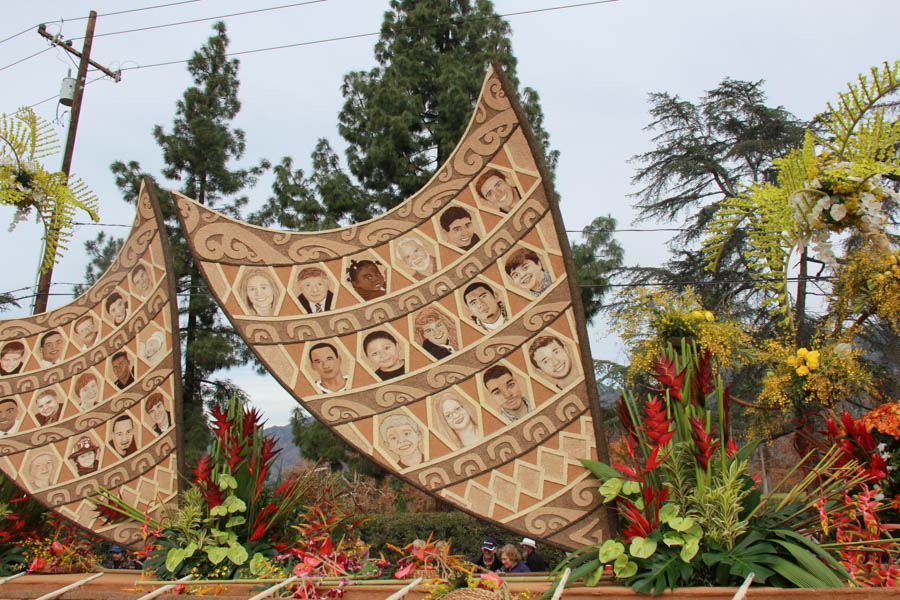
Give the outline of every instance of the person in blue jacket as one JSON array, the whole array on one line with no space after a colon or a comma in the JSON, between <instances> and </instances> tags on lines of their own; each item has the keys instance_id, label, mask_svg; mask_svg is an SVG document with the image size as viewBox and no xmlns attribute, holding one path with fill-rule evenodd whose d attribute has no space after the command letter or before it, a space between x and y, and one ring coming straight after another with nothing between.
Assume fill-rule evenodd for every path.
<instances>
[{"instance_id":1,"label":"person in blue jacket","mask_svg":"<svg viewBox=\"0 0 900 600\"><path fill-rule=\"evenodd\" d=\"M500 558L502 565L501 571L507 573L526 573L531 571L525 563L521 559L521 555L515 545L508 544L500 550Z\"/></svg>"}]
</instances>

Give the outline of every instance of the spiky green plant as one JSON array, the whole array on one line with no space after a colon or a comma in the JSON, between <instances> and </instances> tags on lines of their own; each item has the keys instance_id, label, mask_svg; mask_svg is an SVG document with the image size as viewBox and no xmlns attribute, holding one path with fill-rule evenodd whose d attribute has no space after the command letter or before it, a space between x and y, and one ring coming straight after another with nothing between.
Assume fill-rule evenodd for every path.
<instances>
[{"instance_id":1,"label":"spiky green plant","mask_svg":"<svg viewBox=\"0 0 900 600\"><path fill-rule=\"evenodd\" d=\"M98 199L80 178L60 172L50 172L40 162L59 151L59 142L50 124L36 115L30 108L23 108L10 115L0 114L0 204L15 206L16 210L11 227L28 217L33 208L45 228L45 248L41 269L46 271L59 259L72 235L74 218L78 210L84 210L93 221L98 221Z\"/></svg>"}]
</instances>

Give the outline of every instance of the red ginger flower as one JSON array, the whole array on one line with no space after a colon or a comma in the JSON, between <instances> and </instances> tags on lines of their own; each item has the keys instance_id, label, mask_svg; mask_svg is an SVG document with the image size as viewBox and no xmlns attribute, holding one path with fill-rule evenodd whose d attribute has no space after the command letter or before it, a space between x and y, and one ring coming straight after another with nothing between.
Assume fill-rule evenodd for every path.
<instances>
[{"instance_id":1,"label":"red ginger flower","mask_svg":"<svg viewBox=\"0 0 900 600\"><path fill-rule=\"evenodd\" d=\"M624 396L621 394L617 401L617 411L621 422L625 430L627 435L633 436L635 432L635 427L626 403Z\"/></svg>"},{"instance_id":2,"label":"red ginger flower","mask_svg":"<svg viewBox=\"0 0 900 600\"><path fill-rule=\"evenodd\" d=\"M198 486L206 502L210 508L220 505L224 500L224 496L212 478L212 458L208 455L204 455L192 470L194 474L193 483Z\"/></svg>"},{"instance_id":3,"label":"red ginger flower","mask_svg":"<svg viewBox=\"0 0 900 600\"><path fill-rule=\"evenodd\" d=\"M665 388L654 391L664 391L667 387L670 397L674 398L680 402L682 401L682 390L687 369L677 372L676 360L671 360L661 353L653 365L654 376L657 380Z\"/></svg>"},{"instance_id":4,"label":"red ginger flower","mask_svg":"<svg viewBox=\"0 0 900 600\"><path fill-rule=\"evenodd\" d=\"M719 446L720 440L714 440L712 432L707 432L703 418L693 417L689 419L692 429L691 435L696 448L695 457L705 470L708 466L708 462L716 448Z\"/></svg>"},{"instance_id":5,"label":"red ginger flower","mask_svg":"<svg viewBox=\"0 0 900 600\"><path fill-rule=\"evenodd\" d=\"M643 420L645 427L639 427L640 430L646 433L649 438L659 446L664 446L670 441L674 434L674 430L670 430L673 418L666 418L666 409L662 402L657 395L654 397L644 405L645 416Z\"/></svg>"}]
</instances>

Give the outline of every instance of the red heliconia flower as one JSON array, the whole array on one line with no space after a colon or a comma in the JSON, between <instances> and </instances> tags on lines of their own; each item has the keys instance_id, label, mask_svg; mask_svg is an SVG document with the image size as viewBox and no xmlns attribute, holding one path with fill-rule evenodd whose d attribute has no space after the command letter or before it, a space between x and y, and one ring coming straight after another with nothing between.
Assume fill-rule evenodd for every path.
<instances>
[{"instance_id":1,"label":"red heliconia flower","mask_svg":"<svg viewBox=\"0 0 900 600\"><path fill-rule=\"evenodd\" d=\"M242 422L244 436L248 439L252 438L253 433L261 424L261 414L257 408L250 409L245 409L243 417L243 424Z\"/></svg>"},{"instance_id":2,"label":"red heliconia flower","mask_svg":"<svg viewBox=\"0 0 900 600\"><path fill-rule=\"evenodd\" d=\"M242 440L237 437L232 437L230 435L227 444L223 443L223 447L227 450L227 461L232 472L234 472L243 458L243 447Z\"/></svg>"},{"instance_id":3,"label":"red heliconia flower","mask_svg":"<svg viewBox=\"0 0 900 600\"><path fill-rule=\"evenodd\" d=\"M712 369L712 353L707 349L697 360L697 367L694 374L694 391L695 396L692 397L692 404L696 404L697 397L703 401L709 393L715 389L715 386Z\"/></svg>"},{"instance_id":4,"label":"red heliconia flower","mask_svg":"<svg viewBox=\"0 0 900 600\"><path fill-rule=\"evenodd\" d=\"M639 427L640 430L646 433L648 437L660 446L665 446L671 439L675 432L671 428L673 418L667 418L666 409L662 402L658 396L655 396L644 405L644 414L643 421L644 427Z\"/></svg>"},{"instance_id":5,"label":"red heliconia flower","mask_svg":"<svg viewBox=\"0 0 900 600\"><path fill-rule=\"evenodd\" d=\"M622 499L619 504L619 512L628 520L628 525L622 531L626 543L630 542L631 538L637 536L646 537L655 529L637 507L630 500Z\"/></svg>"},{"instance_id":6,"label":"red heliconia flower","mask_svg":"<svg viewBox=\"0 0 900 600\"><path fill-rule=\"evenodd\" d=\"M654 376L657 380L665 388L654 391L664 392L668 388L669 396L679 401L682 401L682 390L687 369L683 369L679 374L675 360L671 360L661 353L653 365Z\"/></svg>"},{"instance_id":7,"label":"red heliconia flower","mask_svg":"<svg viewBox=\"0 0 900 600\"><path fill-rule=\"evenodd\" d=\"M692 429L691 435L696 449L694 453L696 458L703 468L706 469L710 458L715 450L719 446L720 440L714 440L712 432L706 432L705 422L701 418L693 417L689 419Z\"/></svg>"},{"instance_id":8,"label":"red heliconia flower","mask_svg":"<svg viewBox=\"0 0 900 600\"><path fill-rule=\"evenodd\" d=\"M101 503L97 503L94 507L98 514L103 519L105 524L110 524L125 518L118 510L109 505Z\"/></svg>"},{"instance_id":9,"label":"red heliconia flower","mask_svg":"<svg viewBox=\"0 0 900 600\"><path fill-rule=\"evenodd\" d=\"M212 427L218 439L222 442L225 435L231 423L226 410L214 406L210 410L210 415L213 421Z\"/></svg>"},{"instance_id":10,"label":"red heliconia flower","mask_svg":"<svg viewBox=\"0 0 900 600\"><path fill-rule=\"evenodd\" d=\"M212 479L212 458L208 455L204 455L193 468L194 478L193 483L198 486L208 506L212 508L221 504L224 500L224 496Z\"/></svg>"},{"instance_id":11,"label":"red heliconia flower","mask_svg":"<svg viewBox=\"0 0 900 600\"><path fill-rule=\"evenodd\" d=\"M617 401L617 410L620 421L625 429L626 435L635 436L635 427L628 409L624 396L621 394Z\"/></svg>"}]
</instances>

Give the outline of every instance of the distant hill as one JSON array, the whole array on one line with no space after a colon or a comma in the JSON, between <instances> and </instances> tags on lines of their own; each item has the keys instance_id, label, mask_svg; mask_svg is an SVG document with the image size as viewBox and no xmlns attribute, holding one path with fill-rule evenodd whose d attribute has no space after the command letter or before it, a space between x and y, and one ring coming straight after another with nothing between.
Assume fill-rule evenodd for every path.
<instances>
[{"instance_id":1,"label":"distant hill","mask_svg":"<svg viewBox=\"0 0 900 600\"><path fill-rule=\"evenodd\" d=\"M280 426L269 426L265 427L265 434L274 436L277 441L276 448L280 448L281 452L277 455L267 478L269 480L274 480L278 478L280 473L287 471L301 460L302 456L298 447L293 443L291 427L289 424Z\"/></svg>"}]
</instances>

